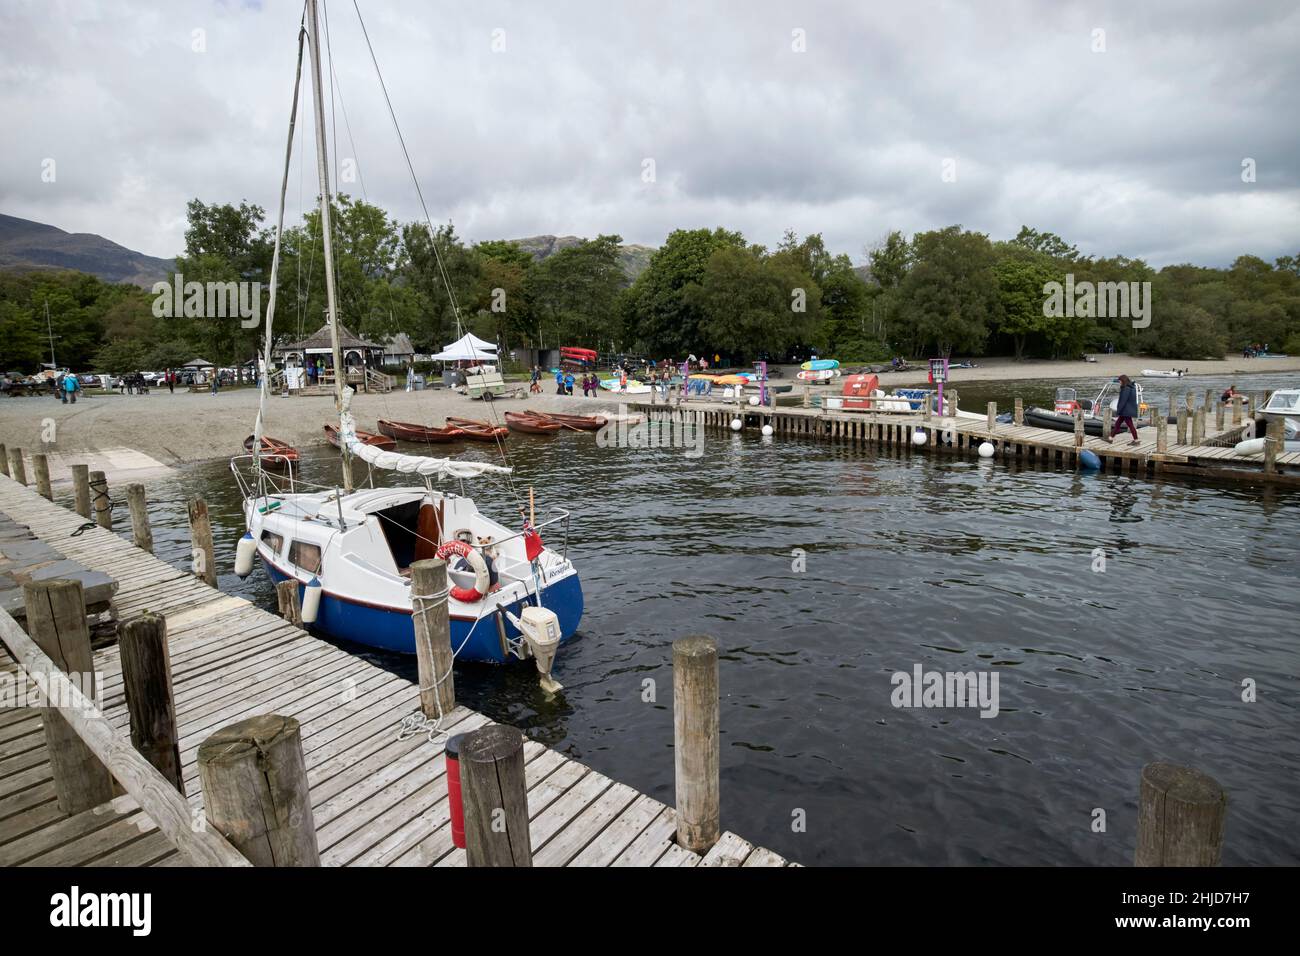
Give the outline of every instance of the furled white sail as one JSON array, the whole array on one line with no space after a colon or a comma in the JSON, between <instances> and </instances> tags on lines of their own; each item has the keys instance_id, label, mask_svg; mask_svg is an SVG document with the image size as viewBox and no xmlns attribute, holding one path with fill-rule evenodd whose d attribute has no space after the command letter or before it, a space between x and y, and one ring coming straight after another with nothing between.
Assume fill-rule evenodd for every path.
<instances>
[{"instance_id":1,"label":"furled white sail","mask_svg":"<svg viewBox=\"0 0 1300 956\"><path fill-rule=\"evenodd\" d=\"M457 461L452 459L407 455L386 451L364 443L357 438L355 419L349 407L353 393L351 388L344 388L340 415L339 441L355 456L379 468L406 474L417 474L424 477L474 478L488 473L511 474L512 468L483 463Z\"/></svg>"}]
</instances>

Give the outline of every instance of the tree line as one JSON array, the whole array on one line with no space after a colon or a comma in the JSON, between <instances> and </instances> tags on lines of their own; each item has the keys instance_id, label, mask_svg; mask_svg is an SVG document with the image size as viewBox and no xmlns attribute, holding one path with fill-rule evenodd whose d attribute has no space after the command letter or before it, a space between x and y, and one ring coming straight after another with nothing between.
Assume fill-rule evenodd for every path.
<instances>
[{"instance_id":1,"label":"tree line","mask_svg":"<svg viewBox=\"0 0 1300 956\"><path fill-rule=\"evenodd\" d=\"M725 228L674 230L633 280L620 265L620 236L603 234L540 259L507 240L466 243L450 224L401 223L376 206L342 194L332 202L333 250L341 322L364 338L379 342L399 332L409 334L418 352L435 352L455 337L456 324L509 348L572 345L657 359L721 353L731 362L800 357L812 352L853 363L935 355L1070 358L1105 348L1175 359L1215 358L1256 345L1300 354L1300 254L1272 262L1243 254L1228 269L1176 264L1157 270L1138 259L1088 257L1059 236L1027 227L1003 242L957 225L907 236L894 230L865 250L862 265L827 250L821 236L788 234L772 249ZM117 373L177 366L199 355L224 366L247 360L258 353L263 328L246 328L236 319L160 317L153 292L73 273L0 274L0 354L6 367L23 368L49 359L51 335L59 364ZM188 205L185 247L175 266L184 282L260 282L266 303L275 237L261 206L192 200ZM307 337L325 322L325 291L320 214L315 209L282 236L275 328L281 342ZM1104 294L1063 314L1045 308L1049 286L1067 280L1076 288L1132 288L1149 306L1149 325L1136 329L1131 316L1107 309Z\"/></svg>"}]
</instances>

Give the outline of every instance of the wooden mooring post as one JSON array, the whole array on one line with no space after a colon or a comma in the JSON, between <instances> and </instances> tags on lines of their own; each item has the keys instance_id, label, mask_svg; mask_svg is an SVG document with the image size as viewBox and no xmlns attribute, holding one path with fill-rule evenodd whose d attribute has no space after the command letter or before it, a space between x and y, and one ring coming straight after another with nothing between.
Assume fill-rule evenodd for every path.
<instances>
[{"instance_id":1,"label":"wooden mooring post","mask_svg":"<svg viewBox=\"0 0 1300 956\"><path fill-rule=\"evenodd\" d=\"M1240 395L1234 395L1232 398L1232 424L1234 428L1242 425L1243 401Z\"/></svg>"},{"instance_id":2,"label":"wooden mooring post","mask_svg":"<svg viewBox=\"0 0 1300 956\"><path fill-rule=\"evenodd\" d=\"M1140 784L1137 841L1134 866L1218 866L1220 862L1227 805L1227 797L1221 786L1210 776L1195 770L1163 762L1153 762L1143 768Z\"/></svg>"},{"instance_id":3,"label":"wooden mooring post","mask_svg":"<svg viewBox=\"0 0 1300 956\"><path fill-rule=\"evenodd\" d=\"M213 733L198 748L197 760L207 821L255 866L320 866L320 860L298 721L290 716L261 715L232 724Z\"/></svg>"},{"instance_id":4,"label":"wooden mooring post","mask_svg":"<svg viewBox=\"0 0 1300 956\"><path fill-rule=\"evenodd\" d=\"M1280 418L1266 423L1263 468L1265 474L1275 474L1277 470L1276 465L1277 454L1284 448L1285 436L1285 421Z\"/></svg>"},{"instance_id":5,"label":"wooden mooring post","mask_svg":"<svg viewBox=\"0 0 1300 956\"><path fill-rule=\"evenodd\" d=\"M84 518L88 519L92 517L89 475L89 466L85 464L72 464L71 471L74 489L74 495L75 511Z\"/></svg>"},{"instance_id":6,"label":"wooden mooring post","mask_svg":"<svg viewBox=\"0 0 1300 956\"><path fill-rule=\"evenodd\" d=\"M1102 437L1105 438L1110 436L1112 432L1113 418L1114 411L1109 404L1105 404L1103 411L1103 424Z\"/></svg>"},{"instance_id":7,"label":"wooden mooring post","mask_svg":"<svg viewBox=\"0 0 1300 956\"><path fill-rule=\"evenodd\" d=\"M217 581L212 531L206 502L201 498L194 498L188 502L188 517L192 543L191 555L193 572L210 586L216 587Z\"/></svg>"},{"instance_id":8,"label":"wooden mooring post","mask_svg":"<svg viewBox=\"0 0 1300 956\"><path fill-rule=\"evenodd\" d=\"M461 741L459 757L464 815L467 865L471 867L531 867L533 862L528 808L522 735L516 728L493 724L470 733Z\"/></svg>"},{"instance_id":9,"label":"wooden mooring post","mask_svg":"<svg viewBox=\"0 0 1300 956\"><path fill-rule=\"evenodd\" d=\"M165 619L159 615L147 613L119 625L119 647L126 704L129 713L132 745L184 796L185 791L173 694Z\"/></svg>"},{"instance_id":10,"label":"wooden mooring post","mask_svg":"<svg viewBox=\"0 0 1300 956\"><path fill-rule=\"evenodd\" d=\"M12 479L20 484L25 486L27 482L23 453L21 448L8 449L8 472Z\"/></svg>"},{"instance_id":11,"label":"wooden mooring post","mask_svg":"<svg viewBox=\"0 0 1300 956\"><path fill-rule=\"evenodd\" d=\"M9 464L7 454L7 449L4 443L0 443L0 473L7 477L11 477Z\"/></svg>"},{"instance_id":12,"label":"wooden mooring post","mask_svg":"<svg viewBox=\"0 0 1300 956\"><path fill-rule=\"evenodd\" d=\"M1176 443L1180 446L1187 445L1188 429L1188 413L1184 407L1178 411L1176 430Z\"/></svg>"},{"instance_id":13,"label":"wooden mooring post","mask_svg":"<svg viewBox=\"0 0 1300 956\"><path fill-rule=\"evenodd\" d=\"M674 714L674 741L677 843L686 849L701 853L706 852L720 838L720 720L718 655L716 643L712 638L697 635L683 638L673 642Z\"/></svg>"},{"instance_id":14,"label":"wooden mooring post","mask_svg":"<svg viewBox=\"0 0 1300 956\"><path fill-rule=\"evenodd\" d=\"M1216 431L1223 432L1225 425L1225 407L1223 402L1217 402L1215 408L1215 423Z\"/></svg>"},{"instance_id":15,"label":"wooden mooring post","mask_svg":"<svg viewBox=\"0 0 1300 956\"><path fill-rule=\"evenodd\" d=\"M297 627L302 627L301 606L299 591L299 582L295 579L290 579L278 583L276 587L278 610L282 618Z\"/></svg>"},{"instance_id":16,"label":"wooden mooring post","mask_svg":"<svg viewBox=\"0 0 1300 956\"><path fill-rule=\"evenodd\" d=\"M93 497L93 504L94 518L99 527L112 531L112 503L109 495L106 474L102 471L90 471L89 476L89 482Z\"/></svg>"},{"instance_id":17,"label":"wooden mooring post","mask_svg":"<svg viewBox=\"0 0 1300 956\"><path fill-rule=\"evenodd\" d=\"M1085 427L1082 410L1077 408L1074 413L1074 447L1076 450L1080 449L1084 446L1085 438Z\"/></svg>"},{"instance_id":18,"label":"wooden mooring post","mask_svg":"<svg viewBox=\"0 0 1300 956\"><path fill-rule=\"evenodd\" d=\"M32 640L54 666L71 678L96 705L100 705L82 585L79 581L57 579L25 583L23 587L28 632ZM49 706L41 712L45 739L59 809L69 816L114 799L112 776L58 709Z\"/></svg>"},{"instance_id":19,"label":"wooden mooring post","mask_svg":"<svg viewBox=\"0 0 1300 956\"><path fill-rule=\"evenodd\" d=\"M453 662L449 625L447 564L437 558L413 562L411 595L416 612L413 616L421 710L426 717L437 718L455 709ZM483 622L485 626L496 625L497 620Z\"/></svg>"},{"instance_id":20,"label":"wooden mooring post","mask_svg":"<svg viewBox=\"0 0 1300 956\"><path fill-rule=\"evenodd\" d=\"M154 550L153 538L148 517L146 496L143 484L133 483L127 486L126 492L132 526L133 540L135 546L150 553Z\"/></svg>"},{"instance_id":21,"label":"wooden mooring post","mask_svg":"<svg viewBox=\"0 0 1300 956\"><path fill-rule=\"evenodd\" d=\"M989 432L993 432L996 426L997 412L997 406L996 402L988 402L986 411L987 425Z\"/></svg>"},{"instance_id":22,"label":"wooden mooring post","mask_svg":"<svg viewBox=\"0 0 1300 956\"><path fill-rule=\"evenodd\" d=\"M34 453L32 458L36 489L44 497L48 500L53 501L53 496L47 455L43 453Z\"/></svg>"},{"instance_id":23,"label":"wooden mooring post","mask_svg":"<svg viewBox=\"0 0 1300 956\"><path fill-rule=\"evenodd\" d=\"M1156 450L1158 454L1163 454L1167 452L1168 448L1168 429L1167 416L1163 414L1158 406L1153 409L1153 423L1156 429Z\"/></svg>"},{"instance_id":24,"label":"wooden mooring post","mask_svg":"<svg viewBox=\"0 0 1300 956\"><path fill-rule=\"evenodd\" d=\"M1014 424L1019 426L1024 424L1024 416L1023 399L1020 397L1016 397L1015 400L1013 418Z\"/></svg>"}]
</instances>

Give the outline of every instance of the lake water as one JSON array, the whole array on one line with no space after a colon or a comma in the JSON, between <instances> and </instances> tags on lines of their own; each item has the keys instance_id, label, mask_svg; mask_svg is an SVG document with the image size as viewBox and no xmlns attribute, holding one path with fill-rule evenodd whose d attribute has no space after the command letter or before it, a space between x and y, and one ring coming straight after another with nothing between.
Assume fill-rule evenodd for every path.
<instances>
[{"instance_id":1,"label":"lake water","mask_svg":"<svg viewBox=\"0 0 1300 956\"><path fill-rule=\"evenodd\" d=\"M805 864L1129 864L1133 853L1139 772L1146 762L1164 758L1213 774L1230 794L1224 864L1297 864L1300 854L1290 821L1300 815L1300 665L1295 588L1300 495L1279 490L1101 475L710 431L700 460L677 451L599 449L591 435L512 436L508 444L520 486L534 486L541 506L573 509L570 554L582 574L587 609L578 638L563 647L554 673L566 690L553 700L539 691L532 666L457 668L459 700L671 805L673 799L671 641L694 632L713 635L721 647L723 826ZM210 502L220 565L229 570L242 524L226 463L202 463L149 487L160 558L186 561L185 497L200 493ZM891 674L924 670L997 673L1000 712L989 719L970 708L895 708ZM226 570L220 587L274 607L273 591L260 571L242 582ZM479 506L509 522L515 504L502 487L471 488ZM311 450L306 476L333 481L338 455L324 447ZM385 667L414 677L414 660L364 652ZM1093 832L1097 808L1105 810L1106 832ZM1256 702L1243 702L1243 682L1254 682ZM469 446L466 457L488 456L484 446Z\"/></svg>"}]
</instances>

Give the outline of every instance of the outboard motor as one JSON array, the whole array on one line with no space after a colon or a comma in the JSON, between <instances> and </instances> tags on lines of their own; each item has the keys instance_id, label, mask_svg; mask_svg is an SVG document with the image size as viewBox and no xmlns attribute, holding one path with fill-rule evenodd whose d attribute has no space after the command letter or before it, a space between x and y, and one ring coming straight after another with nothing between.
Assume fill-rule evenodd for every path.
<instances>
[{"instance_id":1,"label":"outboard motor","mask_svg":"<svg viewBox=\"0 0 1300 956\"><path fill-rule=\"evenodd\" d=\"M509 612L505 611L511 621L521 632L536 663L542 689L549 693L556 693L563 687L550 674L561 637L561 631L557 615L548 609L528 604L523 610L520 618Z\"/></svg>"}]
</instances>

